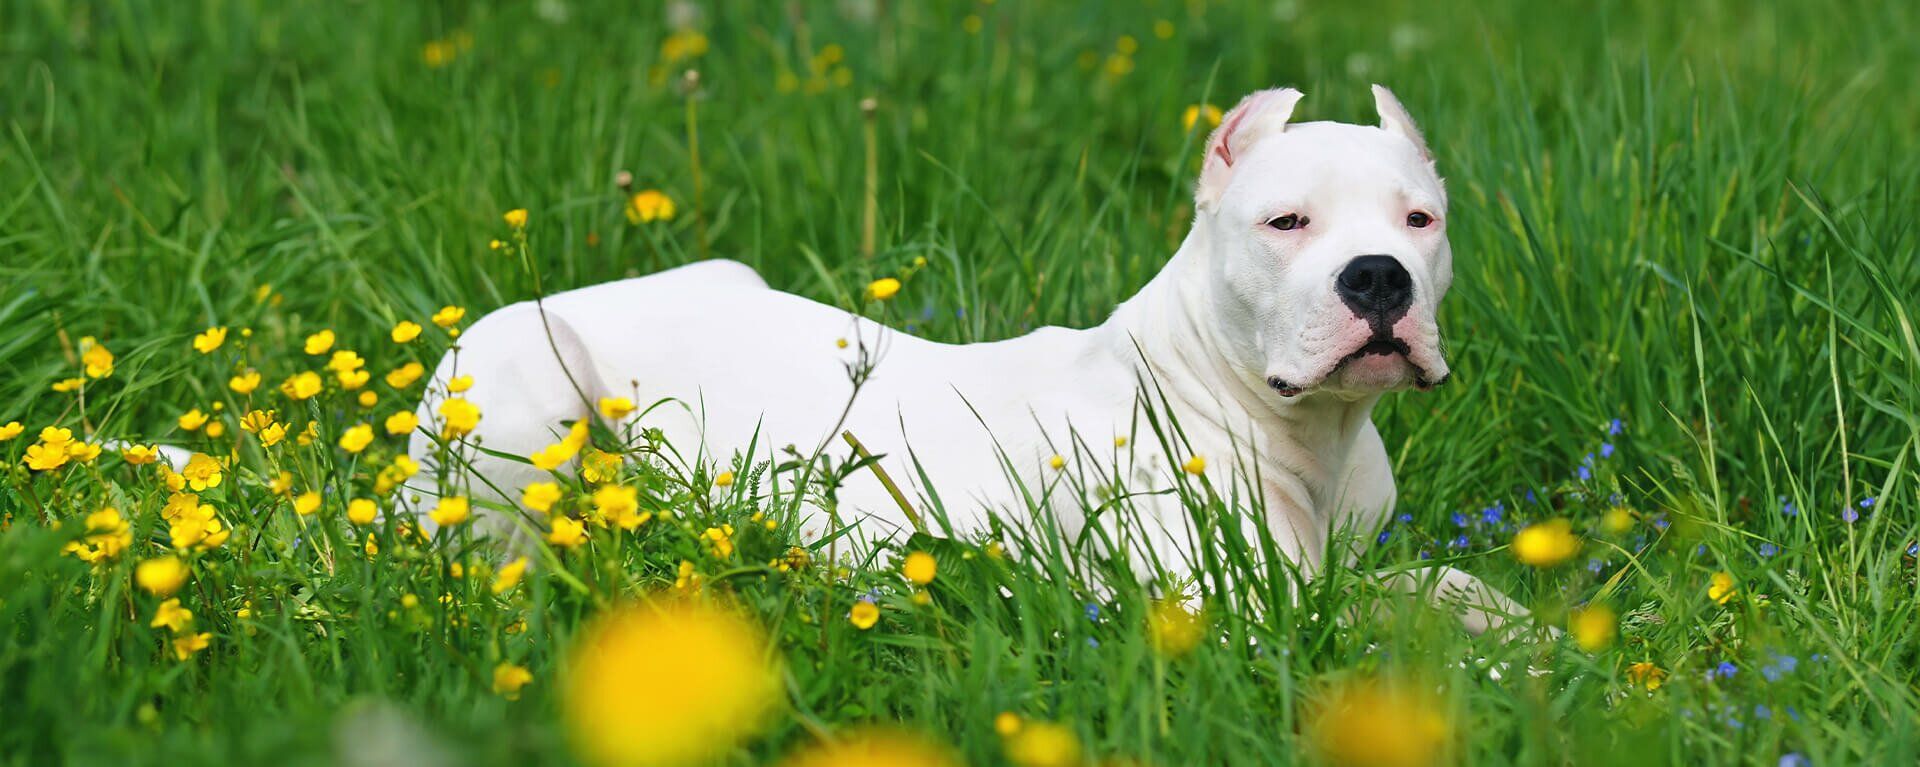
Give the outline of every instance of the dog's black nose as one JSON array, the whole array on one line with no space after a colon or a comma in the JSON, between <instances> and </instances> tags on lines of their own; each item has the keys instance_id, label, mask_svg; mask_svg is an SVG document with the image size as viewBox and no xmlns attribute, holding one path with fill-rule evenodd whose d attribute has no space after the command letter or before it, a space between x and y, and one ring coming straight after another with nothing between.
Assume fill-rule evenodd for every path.
<instances>
[{"instance_id":1,"label":"dog's black nose","mask_svg":"<svg viewBox=\"0 0 1920 767\"><path fill-rule=\"evenodd\" d=\"M1386 255L1366 255L1355 258L1347 264L1336 280L1336 290L1343 301L1356 315L1364 319L1390 322L1398 319L1411 304L1413 293L1412 277L1396 258Z\"/></svg>"}]
</instances>

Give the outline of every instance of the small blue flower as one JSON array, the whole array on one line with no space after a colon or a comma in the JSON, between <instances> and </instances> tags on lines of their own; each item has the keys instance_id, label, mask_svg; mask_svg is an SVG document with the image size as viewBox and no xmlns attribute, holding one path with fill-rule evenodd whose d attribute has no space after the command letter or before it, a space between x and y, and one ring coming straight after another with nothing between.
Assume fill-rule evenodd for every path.
<instances>
[{"instance_id":1,"label":"small blue flower","mask_svg":"<svg viewBox=\"0 0 1920 767\"><path fill-rule=\"evenodd\" d=\"M1432 558L1431 552L1423 549L1418 553L1418 558L1422 560L1428 560Z\"/></svg>"},{"instance_id":2,"label":"small blue flower","mask_svg":"<svg viewBox=\"0 0 1920 767\"><path fill-rule=\"evenodd\" d=\"M1376 541L1377 545L1383 545L1387 543L1390 538L1390 530L1382 530L1378 535Z\"/></svg>"},{"instance_id":3,"label":"small blue flower","mask_svg":"<svg viewBox=\"0 0 1920 767\"><path fill-rule=\"evenodd\" d=\"M1771 719L1772 713L1770 708L1764 704L1755 704L1753 711L1755 718L1761 720L1767 720Z\"/></svg>"},{"instance_id":4,"label":"small blue flower","mask_svg":"<svg viewBox=\"0 0 1920 767\"><path fill-rule=\"evenodd\" d=\"M1413 519L1412 515L1408 513L1401 513L1397 518L1398 521L1402 523L1411 523Z\"/></svg>"},{"instance_id":5,"label":"small blue flower","mask_svg":"<svg viewBox=\"0 0 1920 767\"><path fill-rule=\"evenodd\" d=\"M1098 622L1101 614L1101 607L1096 603L1090 602L1085 604L1085 613L1088 620L1094 622Z\"/></svg>"},{"instance_id":6,"label":"small blue flower","mask_svg":"<svg viewBox=\"0 0 1920 767\"><path fill-rule=\"evenodd\" d=\"M1592 574L1597 575L1601 573L1605 567L1605 562L1596 558L1590 558L1587 564L1587 568Z\"/></svg>"},{"instance_id":7,"label":"small blue flower","mask_svg":"<svg viewBox=\"0 0 1920 767\"><path fill-rule=\"evenodd\" d=\"M1653 521L1653 525L1659 530L1664 531L1671 525L1670 521L1663 516L1658 516Z\"/></svg>"},{"instance_id":8,"label":"small blue flower","mask_svg":"<svg viewBox=\"0 0 1920 767\"><path fill-rule=\"evenodd\" d=\"M1920 557L1920 542L1916 542L1910 544L1906 551L1907 556L1912 557Z\"/></svg>"},{"instance_id":9,"label":"small blue flower","mask_svg":"<svg viewBox=\"0 0 1920 767\"><path fill-rule=\"evenodd\" d=\"M1503 504L1496 503L1495 505L1482 510L1481 515L1483 521L1489 525L1498 525L1503 521L1504 508Z\"/></svg>"},{"instance_id":10,"label":"small blue flower","mask_svg":"<svg viewBox=\"0 0 1920 767\"><path fill-rule=\"evenodd\" d=\"M1761 674L1769 682L1776 682L1797 669L1798 661L1797 657L1770 651L1771 661L1761 668Z\"/></svg>"},{"instance_id":11,"label":"small blue flower","mask_svg":"<svg viewBox=\"0 0 1920 767\"><path fill-rule=\"evenodd\" d=\"M1091 648L1098 648L1100 645L1099 641L1095 638L1089 636L1087 639L1088 646Z\"/></svg>"},{"instance_id":12,"label":"small blue flower","mask_svg":"<svg viewBox=\"0 0 1920 767\"><path fill-rule=\"evenodd\" d=\"M1612 443L1603 443L1600 449L1600 457L1604 459L1609 458L1613 455L1615 448Z\"/></svg>"},{"instance_id":13,"label":"small blue flower","mask_svg":"<svg viewBox=\"0 0 1920 767\"><path fill-rule=\"evenodd\" d=\"M1527 489L1525 496L1526 503L1532 504L1537 503L1537 499L1535 491L1532 489Z\"/></svg>"},{"instance_id":14,"label":"small blue flower","mask_svg":"<svg viewBox=\"0 0 1920 767\"><path fill-rule=\"evenodd\" d=\"M1609 424L1608 429L1608 436L1614 436L1620 435L1624 430L1624 421L1619 418L1613 418Z\"/></svg>"},{"instance_id":15,"label":"small blue flower","mask_svg":"<svg viewBox=\"0 0 1920 767\"><path fill-rule=\"evenodd\" d=\"M1589 466L1582 464L1576 471L1576 476L1579 480L1584 481L1591 480L1592 476L1591 468Z\"/></svg>"},{"instance_id":16,"label":"small blue flower","mask_svg":"<svg viewBox=\"0 0 1920 767\"><path fill-rule=\"evenodd\" d=\"M1780 757L1777 767L1811 767L1811 761L1803 755L1797 752L1788 752Z\"/></svg>"},{"instance_id":17,"label":"small blue flower","mask_svg":"<svg viewBox=\"0 0 1920 767\"><path fill-rule=\"evenodd\" d=\"M1876 497L1869 496L1860 501L1858 504L1861 509L1870 509L1878 502Z\"/></svg>"},{"instance_id":18,"label":"small blue flower","mask_svg":"<svg viewBox=\"0 0 1920 767\"><path fill-rule=\"evenodd\" d=\"M1451 548L1463 549L1470 546L1470 540L1468 536L1463 533L1454 538L1450 543Z\"/></svg>"},{"instance_id":19,"label":"small blue flower","mask_svg":"<svg viewBox=\"0 0 1920 767\"><path fill-rule=\"evenodd\" d=\"M1465 512L1456 511L1452 514L1451 518L1454 525L1462 528L1466 527L1470 524L1470 520Z\"/></svg>"},{"instance_id":20,"label":"small blue flower","mask_svg":"<svg viewBox=\"0 0 1920 767\"><path fill-rule=\"evenodd\" d=\"M1738 670L1737 666L1730 661L1723 661L1709 672L1710 677L1716 677L1724 679L1728 679L1733 677L1737 674Z\"/></svg>"},{"instance_id":21,"label":"small blue flower","mask_svg":"<svg viewBox=\"0 0 1920 767\"><path fill-rule=\"evenodd\" d=\"M1795 504L1784 496L1779 496L1778 499L1782 505L1781 513L1786 516L1798 516L1799 510Z\"/></svg>"},{"instance_id":22,"label":"small blue flower","mask_svg":"<svg viewBox=\"0 0 1920 767\"><path fill-rule=\"evenodd\" d=\"M1860 516L1857 510L1851 508L1843 509L1842 516L1843 520L1850 524L1857 522Z\"/></svg>"},{"instance_id":23,"label":"small blue flower","mask_svg":"<svg viewBox=\"0 0 1920 767\"><path fill-rule=\"evenodd\" d=\"M1770 558L1774 556L1778 553L1778 549L1776 545L1769 542L1765 542L1760 545L1758 549L1758 554L1764 558Z\"/></svg>"}]
</instances>

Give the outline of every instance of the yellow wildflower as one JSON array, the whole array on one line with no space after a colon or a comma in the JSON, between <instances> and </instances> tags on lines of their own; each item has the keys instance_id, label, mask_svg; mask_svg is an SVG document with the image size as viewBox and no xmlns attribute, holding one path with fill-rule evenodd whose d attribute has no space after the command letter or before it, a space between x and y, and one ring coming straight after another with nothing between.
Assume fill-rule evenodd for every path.
<instances>
[{"instance_id":1,"label":"yellow wildflower","mask_svg":"<svg viewBox=\"0 0 1920 767\"><path fill-rule=\"evenodd\" d=\"M1511 548L1516 558L1524 564L1542 568L1556 566L1573 557L1581 549L1581 541L1572 531L1570 522L1562 517L1530 525L1518 532L1512 540Z\"/></svg>"},{"instance_id":2,"label":"yellow wildflower","mask_svg":"<svg viewBox=\"0 0 1920 767\"><path fill-rule=\"evenodd\" d=\"M1187 107L1183 114L1181 119L1183 130L1191 131L1198 122L1204 120L1208 129L1217 128L1220 124L1223 116L1220 108L1211 104L1195 104Z\"/></svg>"},{"instance_id":3,"label":"yellow wildflower","mask_svg":"<svg viewBox=\"0 0 1920 767\"><path fill-rule=\"evenodd\" d=\"M667 221L673 219L676 213L675 205L671 198L659 190L642 190L630 197L625 206L625 216L631 224L651 223L657 221Z\"/></svg>"},{"instance_id":4,"label":"yellow wildflower","mask_svg":"<svg viewBox=\"0 0 1920 767\"><path fill-rule=\"evenodd\" d=\"M306 354L314 356L326 354L334 345L336 338L334 332L329 329L324 329L306 337L304 344L304 350Z\"/></svg>"},{"instance_id":5,"label":"yellow wildflower","mask_svg":"<svg viewBox=\"0 0 1920 767\"><path fill-rule=\"evenodd\" d=\"M186 631L191 627L194 615L191 611L182 607L179 598L168 598L157 608L153 618L149 624L149 628L167 628L176 634Z\"/></svg>"},{"instance_id":6,"label":"yellow wildflower","mask_svg":"<svg viewBox=\"0 0 1920 767\"><path fill-rule=\"evenodd\" d=\"M480 410L465 398L453 398L445 401L440 405L438 412L445 421L444 436L449 438L463 436L471 432L476 427L481 415Z\"/></svg>"},{"instance_id":7,"label":"yellow wildflower","mask_svg":"<svg viewBox=\"0 0 1920 767\"><path fill-rule=\"evenodd\" d=\"M709 39L697 29L683 29L673 32L661 41L660 56L663 63L672 64L687 59L704 55L709 49Z\"/></svg>"},{"instance_id":8,"label":"yellow wildflower","mask_svg":"<svg viewBox=\"0 0 1920 767\"><path fill-rule=\"evenodd\" d=\"M474 380L471 375L460 375L452 378L448 381L447 389L451 393L463 393L467 391L472 387Z\"/></svg>"},{"instance_id":9,"label":"yellow wildflower","mask_svg":"<svg viewBox=\"0 0 1920 767\"><path fill-rule=\"evenodd\" d=\"M10 421L3 425L0 425L0 442L10 441L23 433L25 428L20 421Z\"/></svg>"},{"instance_id":10,"label":"yellow wildflower","mask_svg":"<svg viewBox=\"0 0 1920 767\"><path fill-rule=\"evenodd\" d=\"M757 625L740 615L703 602L649 603L618 608L589 627L572 648L559 691L565 723L581 761L601 765L659 765L702 764L713 761L759 730L782 699L781 673L768 662L767 645ZM673 705L650 708L644 716L635 716L632 696L635 689L673 690Z\"/></svg>"},{"instance_id":11,"label":"yellow wildflower","mask_svg":"<svg viewBox=\"0 0 1920 767\"><path fill-rule=\"evenodd\" d=\"M397 344L409 343L418 337L423 330L422 326L412 321L402 320L393 327L390 333L391 340Z\"/></svg>"},{"instance_id":12,"label":"yellow wildflower","mask_svg":"<svg viewBox=\"0 0 1920 767\"><path fill-rule=\"evenodd\" d=\"M1573 635L1578 645L1587 652L1598 652L1605 649L1612 644L1618 634L1618 621L1616 613L1605 605L1595 604L1570 612L1568 630Z\"/></svg>"},{"instance_id":13,"label":"yellow wildflower","mask_svg":"<svg viewBox=\"0 0 1920 767\"><path fill-rule=\"evenodd\" d=\"M1417 767L1442 763L1453 733L1451 723L1432 696L1411 685L1392 685L1376 680L1346 683L1334 689L1308 714L1306 728L1313 744L1328 763L1343 765L1374 765L1380 767Z\"/></svg>"},{"instance_id":14,"label":"yellow wildflower","mask_svg":"<svg viewBox=\"0 0 1920 767\"><path fill-rule=\"evenodd\" d=\"M603 523L617 526L625 530L633 530L651 518L651 513L640 514L638 510L638 488L608 484L599 488L592 497L595 512Z\"/></svg>"},{"instance_id":15,"label":"yellow wildflower","mask_svg":"<svg viewBox=\"0 0 1920 767\"><path fill-rule=\"evenodd\" d=\"M887 277L876 280L869 284L866 291L867 297L872 300L885 301L894 297L902 287L900 280L892 277Z\"/></svg>"},{"instance_id":16,"label":"yellow wildflower","mask_svg":"<svg viewBox=\"0 0 1920 767\"><path fill-rule=\"evenodd\" d=\"M521 556L499 568L491 585L491 592L498 595L515 588L521 580L528 566L527 557Z\"/></svg>"},{"instance_id":17,"label":"yellow wildflower","mask_svg":"<svg viewBox=\"0 0 1920 767\"><path fill-rule=\"evenodd\" d=\"M176 657L180 661L188 660L195 654L205 649L210 645L211 633L203 632L176 637L171 643Z\"/></svg>"},{"instance_id":18,"label":"yellow wildflower","mask_svg":"<svg viewBox=\"0 0 1920 767\"><path fill-rule=\"evenodd\" d=\"M282 441L286 434L286 426L279 423L271 423L256 433L263 447L271 447Z\"/></svg>"},{"instance_id":19,"label":"yellow wildflower","mask_svg":"<svg viewBox=\"0 0 1920 767\"><path fill-rule=\"evenodd\" d=\"M302 516L312 515L320 508L322 497L319 492L309 491L298 496L294 499L293 506L296 512Z\"/></svg>"},{"instance_id":20,"label":"yellow wildflower","mask_svg":"<svg viewBox=\"0 0 1920 767\"><path fill-rule=\"evenodd\" d=\"M196 431L206 424L210 416L198 408L194 408L178 418L177 422L179 427L187 432Z\"/></svg>"},{"instance_id":21,"label":"yellow wildflower","mask_svg":"<svg viewBox=\"0 0 1920 767\"><path fill-rule=\"evenodd\" d=\"M374 432L372 426L366 423L361 423L348 428L342 435L338 443L341 448L352 454L356 454L361 452L370 445L374 438Z\"/></svg>"},{"instance_id":22,"label":"yellow wildflower","mask_svg":"<svg viewBox=\"0 0 1920 767\"><path fill-rule=\"evenodd\" d=\"M444 306L431 317L431 321L436 325L442 328L451 328L460 322L467 312L464 308L452 305Z\"/></svg>"},{"instance_id":23,"label":"yellow wildflower","mask_svg":"<svg viewBox=\"0 0 1920 767\"><path fill-rule=\"evenodd\" d=\"M1071 728L1058 723L1037 721L1025 723L1017 732L1003 741L1008 760L1019 767L1072 767L1082 764L1082 749L1078 737Z\"/></svg>"},{"instance_id":24,"label":"yellow wildflower","mask_svg":"<svg viewBox=\"0 0 1920 767\"><path fill-rule=\"evenodd\" d=\"M873 602L862 599L855 601L848 615L848 620L857 628L861 630L869 630L877 623L880 613L879 607Z\"/></svg>"},{"instance_id":25,"label":"yellow wildflower","mask_svg":"<svg viewBox=\"0 0 1920 767\"><path fill-rule=\"evenodd\" d=\"M358 370L365 366L365 360L357 352L347 349L341 349L333 352L326 366L329 371L340 372Z\"/></svg>"},{"instance_id":26,"label":"yellow wildflower","mask_svg":"<svg viewBox=\"0 0 1920 767\"><path fill-rule=\"evenodd\" d=\"M517 229L525 227L528 221L528 214L527 210L520 208L507 211L503 216L504 222L510 227Z\"/></svg>"},{"instance_id":27,"label":"yellow wildflower","mask_svg":"<svg viewBox=\"0 0 1920 767\"><path fill-rule=\"evenodd\" d=\"M606 419L616 421L624 418L636 411L636 406L630 398L625 397L603 398L598 399L598 411Z\"/></svg>"},{"instance_id":28,"label":"yellow wildflower","mask_svg":"<svg viewBox=\"0 0 1920 767\"><path fill-rule=\"evenodd\" d=\"M323 383L319 375L312 371L303 371L287 378L281 385L280 389L284 396L296 401L308 399L320 393Z\"/></svg>"},{"instance_id":29,"label":"yellow wildflower","mask_svg":"<svg viewBox=\"0 0 1920 767\"><path fill-rule=\"evenodd\" d=\"M1630 509L1620 506L1616 506L1603 513L1600 526L1610 535L1621 536L1631 531L1635 523L1635 513Z\"/></svg>"},{"instance_id":30,"label":"yellow wildflower","mask_svg":"<svg viewBox=\"0 0 1920 767\"><path fill-rule=\"evenodd\" d=\"M907 579L917 585L925 586L935 580L937 569L937 561L931 554L921 551L914 551L906 557L903 567L903 573Z\"/></svg>"},{"instance_id":31,"label":"yellow wildflower","mask_svg":"<svg viewBox=\"0 0 1920 767\"><path fill-rule=\"evenodd\" d=\"M154 446L130 445L121 450L122 459L128 464L137 466L153 463L160 455Z\"/></svg>"},{"instance_id":32,"label":"yellow wildflower","mask_svg":"<svg viewBox=\"0 0 1920 767\"><path fill-rule=\"evenodd\" d=\"M403 435L412 433L418 426L418 419L413 411L402 410L394 412L385 419L384 428L390 435Z\"/></svg>"},{"instance_id":33,"label":"yellow wildflower","mask_svg":"<svg viewBox=\"0 0 1920 767\"><path fill-rule=\"evenodd\" d=\"M1201 455L1194 455L1184 462L1182 466L1183 471L1195 475L1199 475L1204 473L1206 469L1206 460Z\"/></svg>"},{"instance_id":34,"label":"yellow wildflower","mask_svg":"<svg viewBox=\"0 0 1920 767\"><path fill-rule=\"evenodd\" d=\"M356 400L361 408L371 408L378 403L379 397L377 393L371 390L361 391ZM370 374L365 371L361 371L357 374L358 379L356 386L363 385Z\"/></svg>"},{"instance_id":35,"label":"yellow wildflower","mask_svg":"<svg viewBox=\"0 0 1920 767\"><path fill-rule=\"evenodd\" d=\"M255 409L243 415L238 423L245 432L257 434L267 427L275 423L276 411Z\"/></svg>"},{"instance_id":36,"label":"yellow wildflower","mask_svg":"<svg viewBox=\"0 0 1920 767\"><path fill-rule=\"evenodd\" d=\"M249 369L243 373L229 378L228 385L232 391L243 396L249 395L257 389L261 382L262 376L257 370Z\"/></svg>"},{"instance_id":37,"label":"yellow wildflower","mask_svg":"<svg viewBox=\"0 0 1920 767\"><path fill-rule=\"evenodd\" d=\"M1189 610L1176 599L1157 600L1149 609L1147 630L1152 648L1166 657L1177 658L1185 655L1195 649L1204 637L1206 626L1202 618Z\"/></svg>"},{"instance_id":38,"label":"yellow wildflower","mask_svg":"<svg viewBox=\"0 0 1920 767\"><path fill-rule=\"evenodd\" d=\"M470 502L465 496L443 497L429 512L429 516L433 522L442 527L449 527L466 522L470 517Z\"/></svg>"},{"instance_id":39,"label":"yellow wildflower","mask_svg":"<svg viewBox=\"0 0 1920 767\"><path fill-rule=\"evenodd\" d=\"M1048 459L1048 464L1051 469L1058 470L1063 469L1066 464L1066 460L1062 455L1055 454Z\"/></svg>"},{"instance_id":40,"label":"yellow wildflower","mask_svg":"<svg viewBox=\"0 0 1920 767\"><path fill-rule=\"evenodd\" d=\"M1726 604L1737 594L1738 588L1734 578L1729 572L1721 571L1712 574L1708 591L1709 598L1718 604Z\"/></svg>"},{"instance_id":41,"label":"yellow wildflower","mask_svg":"<svg viewBox=\"0 0 1920 767\"><path fill-rule=\"evenodd\" d=\"M69 393L77 391L84 385L84 379L79 377L73 377L54 382L51 386L51 390L57 393Z\"/></svg>"},{"instance_id":42,"label":"yellow wildflower","mask_svg":"<svg viewBox=\"0 0 1920 767\"><path fill-rule=\"evenodd\" d=\"M199 504L171 519L169 527L170 541L176 549L194 549L207 550L219 547L231 536L231 530L222 524L211 505Z\"/></svg>"},{"instance_id":43,"label":"yellow wildflower","mask_svg":"<svg viewBox=\"0 0 1920 767\"><path fill-rule=\"evenodd\" d=\"M623 460L622 455L595 450L587 454L582 465L582 477L590 483L599 483L610 482L617 479Z\"/></svg>"},{"instance_id":44,"label":"yellow wildflower","mask_svg":"<svg viewBox=\"0 0 1920 767\"><path fill-rule=\"evenodd\" d=\"M115 357L105 346L91 337L83 337L80 343L81 359L86 377L98 379L110 376L114 369Z\"/></svg>"},{"instance_id":45,"label":"yellow wildflower","mask_svg":"<svg viewBox=\"0 0 1920 767\"><path fill-rule=\"evenodd\" d=\"M530 671L524 667L503 661L494 668L492 692L508 700L518 700L522 688L532 681L533 677Z\"/></svg>"},{"instance_id":46,"label":"yellow wildflower","mask_svg":"<svg viewBox=\"0 0 1920 767\"><path fill-rule=\"evenodd\" d=\"M347 506L346 513L348 521L355 525L365 526L374 523L378 508L374 501L364 498L351 499Z\"/></svg>"},{"instance_id":47,"label":"yellow wildflower","mask_svg":"<svg viewBox=\"0 0 1920 767\"><path fill-rule=\"evenodd\" d=\"M822 742L790 756L780 763L781 767L960 767L964 763L948 749L921 736L888 729L872 729L836 737L832 742Z\"/></svg>"},{"instance_id":48,"label":"yellow wildflower","mask_svg":"<svg viewBox=\"0 0 1920 767\"><path fill-rule=\"evenodd\" d=\"M1003 737L1009 737L1020 731L1024 725L1023 719L1017 713L1010 711L1002 711L994 718L994 728L997 734Z\"/></svg>"},{"instance_id":49,"label":"yellow wildflower","mask_svg":"<svg viewBox=\"0 0 1920 767\"><path fill-rule=\"evenodd\" d=\"M551 482L533 482L524 488L521 500L523 505L530 509L544 513L549 513L555 503L559 501L562 496L562 492L558 484Z\"/></svg>"},{"instance_id":50,"label":"yellow wildflower","mask_svg":"<svg viewBox=\"0 0 1920 767\"><path fill-rule=\"evenodd\" d=\"M732 540L734 529L731 524L726 524L716 527L708 527L701 536L714 556L722 559L729 558L735 550Z\"/></svg>"},{"instance_id":51,"label":"yellow wildflower","mask_svg":"<svg viewBox=\"0 0 1920 767\"><path fill-rule=\"evenodd\" d=\"M178 592L188 578L189 569L185 562L175 555L165 555L160 557L144 560L137 565L135 571L135 582L148 593L162 597L169 597Z\"/></svg>"},{"instance_id":52,"label":"yellow wildflower","mask_svg":"<svg viewBox=\"0 0 1920 767\"><path fill-rule=\"evenodd\" d=\"M367 384L371 377L370 371L362 370L347 370L337 372L336 377L344 390L351 391L358 390Z\"/></svg>"},{"instance_id":53,"label":"yellow wildflower","mask_svg":"<svg viewBox=\"0 0 1920 767\"><path fill-rule=\"evenodd\" d=\"M35 471L52 471L65 465L69 459L67 445L63 443L58 445L36 444L28 446L25 452L24 461L28 468Z\"/></svg>"},{"instance_id":54,"label":"yellow wildflower","mask_svg":"<svg viewBox=\"0 0 1920 767\"><path fill-rule=\"evenodd\" d=\"M385 377L386 384L395 389L406 389L419 380L425 373L424 366L418 362L409 362L389 372Z\"/></svg>"},{"instance_id":55,"label":"yellow wildflower","mask_svg":"<svg viewBox=\"0 0 1920 767\"><path fill-rule=\"evenodd\" d=\"M228 332L226 327L210 327L205 331L194 336L192 342L192 347L201 354L209 354L220 348L224 343Z\"/></svg>"},{"instance_id":56,"label":"yellow wildflower","mask_svg":"<svg viewBox=\"0 0 1920 767\"><path fill-rule=\"evenodd\" d=\"M223 467L213 458L204 453L193 453L181 473L186 479L189 486L196 491L201 491L218 486L221 482Z\"/></svg>"},{"instance_id":57,"label":"yellow wildflower","mask_svg":"<svg viewBox=\"0 0 1920 767\"><path fill-rule=\"evenodd\" d=\"M555 516L550 521L550 530L546 537L548 543L565 548L572 548L580 545L586 541L587 537L584 524L567 516Z\"/></svg>"},{"instance_id":58,"label":"yellow wildflower","mask_svg":"<svg viewBox=\"0 0 1920 767\"><path fill-rule=\"evenodd\" d=\"M1652 662L1642 661L1631 664L1628 669L1627 678L1631 684L1642 687L1649 692L1657 691L1664 683L1667 673Z\"/></svg>"}]
</instances>

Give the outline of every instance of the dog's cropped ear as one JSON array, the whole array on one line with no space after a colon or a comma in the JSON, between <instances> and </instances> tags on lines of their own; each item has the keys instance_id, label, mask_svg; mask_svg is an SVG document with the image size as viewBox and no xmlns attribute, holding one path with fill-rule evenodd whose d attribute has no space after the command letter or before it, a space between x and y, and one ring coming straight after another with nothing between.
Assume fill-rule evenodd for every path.
<instances>
[{"instance_id":1,"label":"dog's cropped ear","mask_svg":"<svg viewBox=\"0 0 1920 767\"><path fill-rule=\"evenodd\" d=\"M1278 88L1256 92L1247 96L1224 116L1220 124L1209 137L1203 165L1196 191L1196 203L1200 208L1209 209L1219 200L1231 177L1234 166L1262 135L1283 131L1303 93L1293 88Z\"/></svg>"},{"instance_id":2,"label":"dog's cropped ear","mask_svg":"<svg viewBox=\"0 0 1920 767\"><path fill-rule=\"evenodd\" d=\"M1394 94L1386 87L1374 83L1372 89L1381 129L1400 135L1409 140L1416 148L1423 159L1433 161L1432 156L1424 139L1417 126Z\"/></svg>"}]
</instances>

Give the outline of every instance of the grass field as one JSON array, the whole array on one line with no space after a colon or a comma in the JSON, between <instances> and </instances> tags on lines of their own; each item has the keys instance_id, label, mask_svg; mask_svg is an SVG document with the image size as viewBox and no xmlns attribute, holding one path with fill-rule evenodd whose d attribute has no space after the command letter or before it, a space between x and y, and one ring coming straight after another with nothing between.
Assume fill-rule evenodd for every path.
<instances>
[{"instance_id":1,"label":"grass field","mask_svg":"<svg viewBox=\"0 0 1920 767\"><path fill-rule=\"evenodd\" d=\"M703 737L726 765L771 762L884 722L977 764L1610 763L1912 764L1920 760L1920 589L1915 582L1919 263L1912 212L1920 205L1920 99L1902 72L1920 71L1920 7L1907 3L1601 2L1560 10L1531 3L890 2L646 3L40 2L0 0L0 421L24 426L0 449L0 763L538 764L606 760L583 733L609 720L630 739ZM450 340L429 318L448 304L478 316L513 301L716 256L752 263L776 287L857 309L869 280L912 271L887 316L907 331L950 342L1004 338L1044 324L1093 325L1155 272L1184 236L1204 124L1183 128L1183 111L1282 83L1307 92L1297 117L1373 122L1368 83L1390 84L1424 127L1450 185L1457 280L1442 316L1457 378L1440 392L1390 396L1377 417L1396 467L1400 515L1359 566L1364 572L1439 559L1479 574L1537 610L1539 626L1512 637L1467 637L1453 619L1339 569L1277 603L1278 568L1244 573L1189 627L1130 590L1097 598L1058 545L1007 556L971 541L912 541L939 562L924 597L896 571L814 552L785 568L794 539L749 469L723 487L712 473L632 460L622 475L661 516L633 533L593 529L585 546L542 546L517 584L468 536L417 540L394 515L356 523L349 499L378 499L404 442L381 426L421 394L384 376L410 360L431 365ZM745 609L773 649L723 658L723 641L641 641L665 678L625 677L574 644L594 616L639 593L703 591ZM74 446L50 469L49 425L85 441L167 442L234 459L182 510L154 466ZM1562 567L1526 567L1506 547L1519 528L1557 517L1586 542ZM354 392L301 347L324 328L362 356L372 380ZM632 224L629 197L649 189L672 200L672 217ZM272 408L291 432L270 449L239 418ZM863 256L869 139L875 151L873 254ZM322 375L319 395L291 400L278 384L305 369ZM738 715L674 730L688 713L726 704ZM195 351L195 335L218 325L232 331L212 354ZM525 260L503 212L527 209ZM848 620L866 594L881 610L869 629ZM363 451L338 446L362 422L375 426ZM191 576L173 583L161 563L177 549ZM250 395L227 384L250 368L265 379ZM406 345L388 339L403 319L426 329Z\"/></svg>"}]
</instances>

